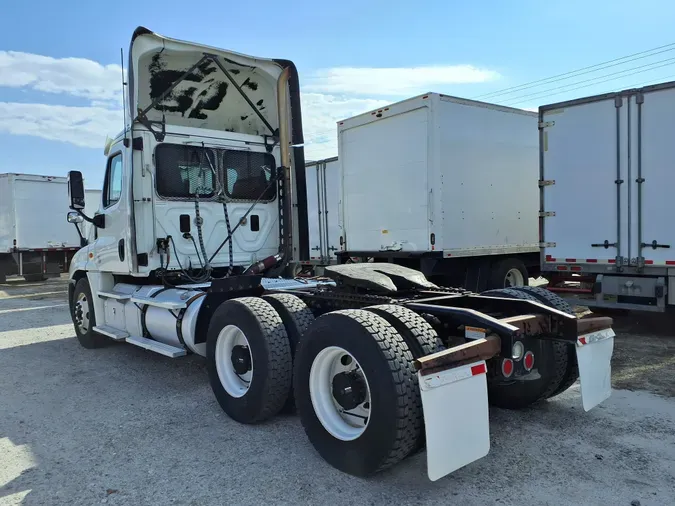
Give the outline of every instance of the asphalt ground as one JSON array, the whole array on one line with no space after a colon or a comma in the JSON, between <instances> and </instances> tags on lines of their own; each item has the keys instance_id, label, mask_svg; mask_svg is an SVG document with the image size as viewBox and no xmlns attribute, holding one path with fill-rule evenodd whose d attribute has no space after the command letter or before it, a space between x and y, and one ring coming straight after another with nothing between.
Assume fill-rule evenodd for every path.
<instances>
[{"instance_id":1,"label":"asphalt ground","mask_svg":"<svg viewBox=\"0 0 675 506\"><path fill-rule=\"evenodd\" d=\"M490 410L491 450L488 456L434 483L427 479L423 452L367 480L339 473L320 458L306 438L297 416L284 415L258 426L242 426L227 417L216 402L209 387L204 359L194 356L172 360L124 343L96 350L82 349L75 338L66 301L66 281L62 279L42 283L10 282L0 286L0 505L147 505L374 504L627 505L674 505L675 499L675 333L672 319L656 315L613 314L617 334L613 364L614 395L588 414L581 409L578 386L538 407L519 411Z\"/></svg>"}]
</instances>

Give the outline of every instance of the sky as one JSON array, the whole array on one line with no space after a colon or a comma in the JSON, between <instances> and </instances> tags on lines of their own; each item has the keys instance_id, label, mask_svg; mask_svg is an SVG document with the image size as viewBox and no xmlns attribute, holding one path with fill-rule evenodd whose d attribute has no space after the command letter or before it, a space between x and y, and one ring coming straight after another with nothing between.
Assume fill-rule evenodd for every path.
<instances>
[{"instance_id":1,"label":"sky","mask_svg":"<svg viewBox=\"0 0 675 506\"><path fill-rule=\"evenodd\" d=\"M127 53L131 35L138 25L168 37L192 41L255 56L293 60L299 70L307 160L337 156L336 121L429 91L535 110L538 105L675 79L675 44L631 61L622 60L613 65L558 81L546 81L504 93L508 89L673 43L672 30L675 2L667 0L646 1L639 4L626 0L482 1L429 0L422 2L343 0L336 2L285 1L231 2L208 0L187 3L170 0L151 2L119 0L115 2L34 0L30 2L3 2L0 19L0 171L59 176L70 170L82 170L88 188L100 187L104 168L103 146L107 135L114 136L122 127L120 47Z\"/></svg>"}]
</instances>

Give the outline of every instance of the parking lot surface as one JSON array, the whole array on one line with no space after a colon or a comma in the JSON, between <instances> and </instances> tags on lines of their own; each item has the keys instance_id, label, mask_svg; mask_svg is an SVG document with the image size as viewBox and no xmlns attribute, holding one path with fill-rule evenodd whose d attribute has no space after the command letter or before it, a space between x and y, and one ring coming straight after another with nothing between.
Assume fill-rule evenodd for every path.
<instances>
[{"instance_id":1,"label":"parking lot surface","mask_svg":"<svg viewBox=\"0 0 675 506\"><path fill-rule=\"evenodd\" d=\"M578 387L538 407L520 411L491 410L491 454L435 483L427 479L423 452L367 480L340 473L322 460L310 445L296 416L281 416L259 426L243 426L231 420L221 411L210 390L204 360L194 356L172 360L130 345L114 343L100 350L85 350L76 342L68 310L65 278L41 283L11 282L0 286L0 505L86 505L359 504L632 505L670 505L675 503L675 343L672 320L659 316L615 315L617 335L613 367L614 392L610 399L587 414L581 408Z\"/></svg>"}]
</instances>

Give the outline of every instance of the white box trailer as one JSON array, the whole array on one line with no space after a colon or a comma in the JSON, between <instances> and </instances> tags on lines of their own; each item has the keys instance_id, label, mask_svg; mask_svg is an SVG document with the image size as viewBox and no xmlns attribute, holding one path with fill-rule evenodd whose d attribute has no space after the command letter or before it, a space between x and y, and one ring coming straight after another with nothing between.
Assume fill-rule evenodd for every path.
<instances>
[{"instance_id":1,"label":"white box trailer","mask_svg":"<svg viewBox=\"0 0 675 506\"><path fill-rule=\"evenodd\" d=\"M667 306L675 304L675 278L675 230L670 222L675 203L670 194L675 184L675 152L673 146L675 103L675 81L647 87L589 97L540 107L541 164L540 168L542 267L550 281L550 289L582 300L588 306L664 311Z\"/></svg>"},{"instance_id":2,"label":"white box trailer","mask_svg":"<svg viewBox=\"0 0 675 506\"><path fill-rule=\"evenodd\" d=\"M66 216L69 209L69 201L67 191L67 178L63 177L7 173L0 175L0 280L4 282L8 275L21 275L29 279L41 279L47 275L56 275L67 270L72 255L81 247L80 239L74 226L66 221ZM88 190L85 197L87 205L92 212L97 209L100 198L100 190ZM85 233L89 233L89 228L84 228Z\"/></svg>"},{"instance_id":3,"label":"white box trailer","mask_svg":"<svg viewBox=\"0 0 675 506\"><path fill-rule=\"evenodd\" d=\"M539 250L537 224L538 194L537 184L538 146L537 113L433 93L428 93L341 121L338 125L339 160L342 174L342 222L346 250L340 258L386 260L415 268L444 284L478 290L524 284L539 273Z\"/></svg>"},{"instance_id":4,"label":"white box trailer","mask_svg":"<svg viewBox=\"0 0 675 506\"><path fill-rule=\"evenodd\" d=\"M317 266L323 266L337 263L337 254L341 249L340 241L341 231L339 220L339 202L341 195L341 182L338 159L336 156L322 160L307 162L305 166L306 176L309 247L309 261L302 263Z\"/></svg>"}]
</instances>

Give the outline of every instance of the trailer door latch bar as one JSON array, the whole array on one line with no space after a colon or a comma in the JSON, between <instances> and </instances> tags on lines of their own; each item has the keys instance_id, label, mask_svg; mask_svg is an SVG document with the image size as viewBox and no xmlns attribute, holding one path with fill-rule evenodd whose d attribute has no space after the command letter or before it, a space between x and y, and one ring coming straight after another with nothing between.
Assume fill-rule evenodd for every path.
<instances>
[{"instance_id":1,"label":"trailer door latch bar","mask_svg":"<svg viewBox=\"0 0 675 506\"><path fill-rule=\"evenodd\" d=\"M606 249L610 248L608 247L612 247L616 248L618 246L617 243L609 243L609 241L607 240L603 241L605 242L599 244L597 243L591 244L592 247L602 247Z\"/></svg>"},{"instance_id":2,"label":"trailer door latch bar","mask_svg":"<svg viewBox=\"0 0 675 506\"><path fill-rule=\"evenodd\" d=\"M641 247L643 248L650 247L655 250L658 248L670 249L670 245L666 244L658 244L656 240L654 240L650 243L641 243Z\"/></svg>"}]
</instances>

